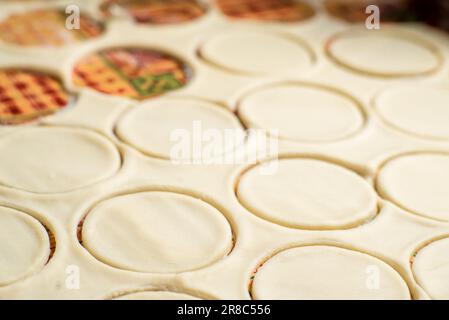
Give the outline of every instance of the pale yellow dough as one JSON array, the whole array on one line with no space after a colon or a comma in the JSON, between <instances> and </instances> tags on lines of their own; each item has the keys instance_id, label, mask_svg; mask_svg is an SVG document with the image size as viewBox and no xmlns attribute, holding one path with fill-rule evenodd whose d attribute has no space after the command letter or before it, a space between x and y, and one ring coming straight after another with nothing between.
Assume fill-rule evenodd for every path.
<instances>
[{"instance_id":1,"label":"pale yellow dough","mask_svg":"<svg viewBox=\"0 0 449 320\"><path fill-rule=\"evenodd\" d=\"M140 292L128 294L115 299L113 300L200 300L200 299L187 294L179 293L164 291L144 291Z\"/></svg>"},{"instance_id":2,"label":"pale yellow dough","mask_svg":"<svg viewBox=\"0 0 449 320\"><path fill-rule=\"evenodd\" d=\"M330 89L306 84L285 84L263 89L251 94L242 100L238 110L243 122L249 127L270 130L276 130L271 133L282 138L299 141L310 142L326 142L344 138L354 133L363 126L364 118L355 101Z\"/></svg>"},{"instance_id":3,"label":"pale yellow dough","mask_svg":"<svg viewBox=\"0 0 449 320\"><path fill-rule=\"evenodd\" d=\"M119 153L114 145L108 140L100 135L87 130L66 128L48 127L33 127L24 129L2 137L0 143L0 183L10 187L38 193L56 193L69 191L90 185L111 176L119 169L121 161Z\"/></svg>"},{"instance_id":4,"label":"pale yellow dough","mask_svg":"<svg viewBox=\"0 0 449 320\"><path fill-rule=\"evenodd\" d=\"M428 245L419 251L413 262L413 269L416 280L421 287L429 294L431 298L436 299L449 300L449 237L441 240L438 240Z\"/></svg>"},{"instance_id":5,"label":"pale yellow dough","mask_svg":"<svg viewBox=\"0 0 449 320\"><path fill-rule=\"evenodd\" d=\"M244 141L245 136L243 128L235 115L226 109L215 104L199 100L180 98L167 98L167 99L146 103L134 108L119 121L116 132L121 139L143 152L147 154L168 159L179 159L208 158L219 155L231 150ZM235 135L240 139L232 139L232 143L225 144L224 139L220 141L209 151L207 147L211 142L207 136L211 130L218 133L221 137L225 137L227 131L232 132L240 131ZM185 156L181 150L185 149L176 147L184 142L191 152ZM194 149L194 144L199 144L198 153Z\"/></svg>"},{"instance_id":6,"label":"pale yellow dough","mask_svg":"<svg viewBox=\"0 0 449 320\"><path fill-rule=\"evenodd\" d=\"M387 163L381 170L378 177L378 188L381 194L389 200L408 210L423 216L443 221L449 221L449 155L443 154L422 153L420 154L407 155L396 158Z\"/></svg>"},{"instance_id":7,"label":"pale yellow dough","mask_svg":"<svg viewBox=\"0 0 449 320\"><path fill-rule=\"evenodd\" d=\"M42 224L30 216L16 210L4 207L0 207L0 286L10 284L23 278L26 276L43 268L49 257L50 251L50 246L48 234Z\"/></svg>"},{"instance_id":8,"label":"pale yellow dough","mask_svg":"<svg viewBox=\"0 0 449 320\"><path fill-rule=\"evenodd\" d=\"M435 87L412 85L401 86L386 90L376 100L375 106L378 112L385 121L395 127L405 132L426 138L439 139L449 139L449 89L442 87Z\"/></svg>"},{"instance_id":9,"label":"pale yellow dough","mask_svg":"<svg viewBox=\"0 0 449 320\"><path fill-rule=\"evenodd\" d=\"M365 299L390 299L395 300L410 299L410 294L406 283L394 269L380 260L369 255L355 251L329 246L309 246L285 250L271 258L259 269L255 276L252 288L252 296L256 299L285 299L289 300L332 299L358 300Z\"/></svg>"},{"instance_id":10,"label":"pale yellow dough","mask_svg":"<svg viewBox=\"0 0 449 320\"><path fill-rule=\"evenodd\" d=\"M342 167L322 161L309 159L283 159L278 162L278 167L274 175L265 175L257 166L244 173L237 188L237 194L240 201L245 207L258 216L273 222L290 227L310 229L330 229L349 228L360 224L374 216L377 208L376 194L366 181L356 174Z\"/></svg>"},{"instance_id":11,"label":"pale yellow dough","mask_svg":"<svg viewBox=\"0 0 449 320\"><path fill-rule=\"evenodd\" d=\"M215 36L207 40L201 49L201 54L204 59L216 65L235 72L251 74L270 74L291 73L302 74L312 63L313 57L309 51L302 43L297 40L273 33L266 33L246 31L228 31Z\"/></svg>"},{"instance_id":12,"label":"pale yellow dough","mask_svg":"<svg viewBox=\"0 0 449 320\"><path fill-rule=\"evenodd\" d=\"M354 70L364 73L380 76L408 76L421 74L430 72L434 70L439 66L440 60L434 49L420 38L413 38L407 35L401 33L397 33L387 29L377 30L379 31L365 30L352 30L338 36L330 44L328 51L331 57L341 64Z\"/></svg>"},{"instance_id":13,"label":"pale yellow dough","mask_svg":"<svg viewBox=\"0 0 449 320\"><path fill-rule=\"evenodd\" d=\"M232 246L232 232L230 226L225 218L218 210L202 201L189 196L167 192L144 192L117 197L102 202L89 213L85 221L82 232L84 246L95 256L102 261L118 268L142 272L165 273L173 273L198 269L208 265L220 259L228 253Z\"/></svg>"}]
</instances>

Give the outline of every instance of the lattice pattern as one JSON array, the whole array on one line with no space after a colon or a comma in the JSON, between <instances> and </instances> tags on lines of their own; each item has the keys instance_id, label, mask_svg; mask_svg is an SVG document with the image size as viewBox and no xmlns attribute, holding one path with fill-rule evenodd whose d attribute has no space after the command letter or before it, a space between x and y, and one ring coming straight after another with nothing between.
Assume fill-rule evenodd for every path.
<instances>
[{"instance_id":1,"label":"lattice pattern","mask_svg":"<svg viewBox=\"0 0 449 320\"><path fill-rule=\"evenodd\" d=\"M44 115L51 114L67 106L69 101L69 95L64 89L59 81L52 77L41 73L17 70L4 70L0 72L0 124L18 124L34 120Z\"/></svg>"},{"instance_id":2,"label":"lattice pattern","mask_svg":"<svg viewBox=\"0 0 449 320\"><path fill-rule=\"evenodd\" d=\"M145 49L131 48L116 48L102 51L87 56L76 64L73 74L73 80L76 85L83 87L89 87L103 93L107 94L127 97L137 99L144 99L159 95L165 92L183 87L189 81L190 69L184 64L175 58L164 53Z\"/></svg>"}]
</instances>

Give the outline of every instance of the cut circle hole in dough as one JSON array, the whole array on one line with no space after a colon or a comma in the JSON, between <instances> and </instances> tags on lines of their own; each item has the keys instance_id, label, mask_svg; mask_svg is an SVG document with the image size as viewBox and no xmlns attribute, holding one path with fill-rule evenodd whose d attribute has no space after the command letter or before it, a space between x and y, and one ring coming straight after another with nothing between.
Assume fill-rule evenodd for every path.
<instances>
[{"instance_id":1,"label":"cut circle hole in dough","mask_svg":"<svg viewBox=\"0 0 449 320\"><path fill-rule=\"evenodd\" d=\"M0 183L10 187L36 193L56 193L72 191L93 184L109 177L116 173L121 165L121 157L113 143L96 133L82 129L51 127L29 127L3 136L0 140Z\"/></svg>"},{"instance_id":2,"label":"cut circle hole in dough","mask_svg":"<svg viewBox=\"0 0 449 320\"><path fill-rule=\"evenodd\" d=\"M48 234L43 225L38 221L29 215L16 210L0 206L0 286L8 285L21 279L44 267L50 256L50 242Z\"/></svg>"},{"instance_id":3,"label":"cut circle hole in dough","mask_svg":"<svg viewBox=\"0 0 449 320\"><path fill-rule=\"evenodd\" d=\"M262 218L284 226L303 229L347 229L361 224L373 217L377 211L377 200L375 192L366 181L355 173L337 165L320 160L310 159L293 158L276 160L272 164L276 169L273 175L264 174L259 166L255 166L243 174L238 184L236 193L240 203L252 213Z\"/></svg>"},{"instance_id":4,"label":"cut circle hole in dough","mask_svg":"<svg viewBox=\"0 0 449 320\"><path fill-rule=\"evenodd\" d=\"M303 142L329 142L345 138L357 132L364 125L364 116L357 102L335 90L309 84L283 84L267 88L254 92L243 99L239 105L238 112L243 123L249 128L264 129L273 134L285 139Z\"/></svg>"},{"instance_id":5,"label":"cut circle hole in dough","mask_svg":"<svg viewBox=\"0 0 449 320\"><path fill-rule=\"evenodd\" d=\"M449 155L436 153L418 153L400 156L391 160L385 164L378 174L377 183L378 190L381 195L401 207L416 214L441 221L449 222Z\"/></svg>"},{"instance_id":6,"label":"cut circle hole in dough","mask_svg":"<svg viewBox=\"0 0 449 320\"><path fill-rule=\"evenodd\" d=\"M252 297L257 300L313 300L317 299L324 300L342 299L347 300L361 300L365 299L374 300L403 300L410 299L410 293L407 285L400 275L386 263L372 256L356 251L330 246L318 245L288 249L273 256L260 267L255 275L252 285Z\"/></svg>"},{"instance_id":7,"label":"cut circle hole in dough","mask_svg":"<svg viewBox=\"0 0 449 320\"><path fill-rule=\"evenodd\" d=\"M357 29L344 32L333 38L327 48L329 56L338 63L350 69L358 72L376 76L391 77L414 76L429 73L434 71L439 67L441 58L436 48L431 44L417 36L386 29L376 31Z\"/></svg>"},{"instance_id":8,"label":"cut circle hole in dough","mask_svg":"<svg viewBox=\"0 0 449 320\"><path fill-rule=\"evenodd\" d=\"M176 98L164 98L135 107L120 120L116 128L116 133L119 138L147 155L176 160L187 160L200 158L204 159L221 155L235 148L244 141L246 135L244 129L235 115L224 108L209 102ZM225 141L227 132L231 133L234 138ZM199 142L198 149L193 147Z\"/></svg>"},{"instance_id":9,"label":"cut circle hole in dough","mask_svg":"<svg viewBox=\"0 0 449 320\"><path fill-rule=\"evenodd\" d=\"M151 273L175 273L199 269L213 263L228 254L233 245L233 234L229 223L220 211L208 204L198 199L185 195L169 192L151 191L125 195L106 200L95 207L87 216L83 224L82 233L83 245L99 260L114 267L131 271Z\"/></svg>"},{"instance_id":10,"label":"cut circle hole in dough","mask_svg":"<svg viewBox=\"0 0 449 320\"><path fill-rule=\"evenodd\" d=\"M418 252L413 261L413 266L412 264L415 279L431 298L445 300L449 299L449 237L432 242L420 250Z\"/></svg>"},{"instance_id":11,"label":"cut circle hole in dough","mask_svg":"<svg viewBox=\"0 0 449 320\"><path fill-rule=\"evenodd\" d=\"M155 49L140 47L112 47L89 53L77 61L72 71L72 80L74 85L79 88L88 88L104 94L142 100L153 98L171 91L181 89L189 83L193 75L193 69L185 62L172 54Z\"/></svg>"},{"instance_id":12,"label":"cut circle hole in dough","mask_svg":"<svg viewBox=\"0 0 449 320\"><path fill-rule=\"evenodd\" d=\"M433 139L449 139L449 89L441 87L437 87L410 85L388 89L380 94L375 101L375 107L378 113L387 123L404 132L426 138Z\"/></svg>"},{"instance_id":13,"label":"cut circle hole in dough","mask_svg":"<svg viewBox=\"0 0 449 320\"><path fill-rule=\"evenodd\" d=\"M252 31L227 31L211 38L204 43L200 50L200 56L206 61L212 64L234 72L248 74L293 74L303 74L312 64L314 59L313 54L307 46L298 40L272 33L263 33Z\"/></svg>"},{"instance_id":14,"label":"cut circle hole in dough","mask_svg":"<svg viewBox=\"0 0 449 320\"><path fill-rule=\"evenodd\" d=\"M123 295L114 299L115 300L202 300L198 298L187 294L167 291L140 291L142 292L137 292Z\"/></svg>"}]
</instances>

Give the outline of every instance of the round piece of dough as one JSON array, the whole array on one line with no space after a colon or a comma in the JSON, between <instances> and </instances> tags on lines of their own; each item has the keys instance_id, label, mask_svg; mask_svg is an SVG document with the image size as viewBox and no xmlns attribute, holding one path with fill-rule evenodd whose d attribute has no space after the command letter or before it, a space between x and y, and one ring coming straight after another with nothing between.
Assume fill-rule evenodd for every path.
<instances>
[{"instance_id":1,"label":"round piece of dough","mask_svg":"<svg viewBox=\"0 0 449 320\"><path fill-rule=\"evenodd\" d=\"M416 256L413 263L413 271L417 282L427 293L432 298L445 300L449 299L449 238L445 238L434 242L421 249Z\"/></svg>"},{"instance_id":2,"label":"round piece of dough","mask_svg":"<svg viewBox=\"0 0 449 320\"><path fill-rule=\"evenodd\" d=\"M389 124L403 131L411 134L433 139L449 139L449 89L441 87L411 86L402 86L384 91L376 100L376 108L381 117Z\"/></svg>"},{"instance_id":3,"label":"round piece of dough","mask_svg":"<svg viewBox=\"0 0 449 320\"><path fill-rule=\"evenodd\" d=\"M290 249L284 251L269 259L257 272L254 279L252 289L253 299L274 300L284 299L289 300L314 300L318 299L329 300L343 299L348 300L378 299L387 300L395 300L410 299L410 294L407 285L396 271L387 264L372 256L355 251L329 246L310 246Z\"/></svg>"},{"instance_id":4,"label":"round piece of dough","mask_svg":"<svg viewBox=\"0 0 449 320\"><path fill-rule=\"evenodd\" d=\"M187 294L179 293L164 291L143 291L141 292L133 293L122 296L113 300L200 300L200 299Z\"/></svg>"},{"instance_id":5,"label":"round piece of dough","mask_svg":"<svg viewBox=\"0 0 449 320\"><path fill-rule=\"evenodd\" d=\"M201 56L207 61L218 66L235 72L249 74L278 74L293 73L300 74L312 64L313 58L309 49L300 42L276 34L252 32L248 31L230 31L215 36L207 41L201 48Z\"/></svg>"},{"instance_id":6,"label":"round piece of dough","mask_svg":"<svg viewBox=\"0 0 449 320\"><path fill-rule=\"evenodd\" d=\"M430 44L419 38L408 35L393 32L390 30L375 31L367 30L355 30L338 35L329 45L328 52L332 58L341 64L351 69L359 72L377 76L396 77L417 75L431 72L437 69L440 63L440 59L436 53L436 49Z\"/></svg>"},{"instance_id":7,"label":"round piece of dough","mask_svg":"<svg viewBox=\"0 0 449 320\"><path fill-rule=\"evenodd\" d=\"M140 272L167 273L174 273L199 269L218 260L227 254L232 246L232 232L229 224L225 218L217 209L202 201L189 196L167 192L144 192L117 197L104 201L89 213L84 223L82 233L84 246L98 259L117 268Z\"/></svg>"},{"instance_id":8,"label":"round piece of dough","mask_svg":"<svg viewBox=\"0 0 449 320\"><path fill-rule=\"evenodd\" d=\"M364 122L364 117L355 101L333 90L306 84L285 84L264 89L256 92L243 99L239 107L239 115L247 127L259 129L271 130L272 134L277 135L282 138L305 142L327 142L342 139L354 133L362 127Z\"/></svg>"},{"instance_id":9,"label":"round piece of dough","mask_svg":"<svg viewBox=\"0 0 449 320\"><path fill-rule=\"evenodd\" d=\"M379 191L384 197L405 209L420 215L442 221L449 221L449 155L426 153L407 155L393 159L384 166L379 173L377 183Z\"/></svg>"},{"instance_id":10,"label":"round piece of dough","mask_svg":"<svg viewBox=\"0 0 449 320\"><path fill-rule=\"evenodd\" d=\"M25 129L3 136L0 140L0 183L10 187L37 193L55 193L71 191L100 181L112 175L119 169L121 162L119 153L113 144L98 134L86 130L50 127L34 127Z\"/></svg>"},{"instance_id":11,"label":"round piece of dough","mask_svg":"<svg viewBox=\"0 0 449 320\"><path fill-rule=\"evenodd\" d=\"M42 224L30 216L16 210L4 207L0 207L0 286L7 285L23 278L41 268L46 264L50 254L50 246L48 234Z\"/></svg>"},{"instance_id":12,"label":"round piece of dough","mask_svg":"<svg viewBox=\"0 0 449 320\"><path fill-rule=\"evenodd\" d=\"M234 148L245 140L245 133L236 116L229 111L212 103L196 100L172 99L163 99L138 106L125 115L118 123L116 133L122 140L138 149L146 154L168 159L188 159L207 158L220 155ZM226 132L236 132L236 138L229 143L225 142ZM218 139L211 140L214 136ZM198 143L198 148L193 148Z\"/></svg>"},{"instance_id":13,"label":"round piece of dough","mask_svg":"<svg viewBox=\"0 0 449 320\"><path fill-rule=\"evenodd\" d=\"M375 215L377 208L377 201L375 192L363 178L345 168L319 160L307 159L282 159L273 164L277 171L272 175L267 175L257 166L251 169L242 176L237 189L237 196L242 204L253 213L267 220L289 227L308 229L336 229L353 227L363 223Z\"/></svg>"}]
</instances>

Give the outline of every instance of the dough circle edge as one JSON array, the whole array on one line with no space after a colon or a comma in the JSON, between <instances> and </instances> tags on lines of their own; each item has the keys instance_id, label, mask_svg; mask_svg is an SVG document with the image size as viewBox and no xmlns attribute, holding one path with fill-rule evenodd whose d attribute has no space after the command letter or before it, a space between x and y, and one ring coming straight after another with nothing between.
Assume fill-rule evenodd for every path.
<instances>
[{"instance_id":1,"label":"dough circle edge","mask_svg":"<svg viewBox=\"0 0 449 320\"><path fill-rule=\"evenodd\" d=\"M10 144L11 138L20 139L36 139L36 136L32 134L33 132L40 133L44 135L53 134L65 134L80 138L84 140L77 142L85 143L84 139L88 140L91 145L96 145L96 150L105 154L103 156L110 158L109 168L104 169L98 174L89 178L89 181L82 184L78 183L72 186L62 188L57 191L55 186L44 189L36 186L28 187L24 186L24 183L18 183L5 182L0 169L0 185L14 190L18 190L36 194L57 194L73 192L81 189L90 187L112 177L121 169L122 163L122 157L121 153L115 144L103 135L89 129L73 127L55 126L30 126L17 131L13 131L0 137L0 151L3 143ZM10 179L7 176L6 180ZM51 169L48 173L51 173Z\"/></svg>"},{"instance_id":2,"label":"dough circle edge","mask_svg":"<svg viewBox=\"0 0 449 320\"><path fill-rule=\"evenodd\" d=\"M40 247L39 252L34 255L34 260L27 269L19 274L10 277L10 279L5 279L0 281L0 288L19 282L29 277L43 269L51 258L52 253L50 248L51 242L49 233L46 229L46 227L40 220L26 212L16 208L0 205L0 215L9 214L20 220L26 224L28 228L32 228L37 239L40 243Z\"/></svg>"},{"instance_id":3,"label":"dough circle edge","mask_svg":"<svg viewBox=\"0 0 449 320\"><path fill-rule=\"evenodd\" d=\"M391 29L386 29L383 34L391 37L397 37L408 42L413 44L418 47L425 49L433 55L436 63L435 67L419 72L412 71L408 72L377 72L367 68L360 68L345 60L340 58L332 51L332 47L339 39L344 39L346 35L350 37L367 30L365 30L358 28L351 28L335 34L328 39L325 46L325 55L339 67L357 74L374 77L382 79L383 78L389 79L410 77L415 76L423 76L432 74L440 69L444 61L443 55L438 47L431 42L422 37L422 36L404 31Z\"/></svg>"},{"instance_id":4,"label":"dough circle edge","mask_svg":"<svg viewBox=\"0 0 449 320\"><path fill-rule=\"evenodd\" d=\"M81 219L78 225L78 240L88 253L99 262L119 270L134 272L145 274L156 274L167 275L194 271L203 269L218 262L231 253L235 245L236 239L233 225L226 215L214 204L204 200L197 196L184 191L180 191L153 189L148 190L141 190L117 194L95 203ZM179 267L175 270L166 271L165 267L160 270L143 270L143 268L133 267L126 266L126 262L111 261L115 259L106 256L101 252L101 248L94 248L91 243L93 239L86 238L86 227L90 220L96 219L97 217L92 218L96 211L104 210L103 205L110 205L110 201L127 198L129 196L144 196L148 194L153 195L159 195L178 198L174 200L183 199L201 206L214 216L214 223L219 224L223 232L222 237L224 241L219 247L216 246L214 254L202 257L203 262L197 262L196 265L187 267ZM94 232L92 227L91 234ZM100 212L100 215L105 214Z\"/></svg>"},{"instance_id":5,"label":"dough circle edge","mask_svg":"<svg viewBox=\"0 0 449 320\"><path fill-rule=\"evenodd\" d=\"M252 128L265 130L269 129L251 120L251 115L248 114L252 112L244 109L251 109L251 106L245 107L245 104L254 97L262 93L278 89L295 88L320 91L327 95L332 95L348 102L347 107L351 107L356 115L353 120L356 122L351 129L346 130L347 132L334 138L301 138L288 136L280 133L275 135L267 131L267 134L283 140L302 143L321 143L323 144L341 141L349 139L362 131L366 124L368 116L366 111L361 102L350 94L334 87L311 82L292 81L290 82L279 82L269 85L262 86L245 93L239 100L237 106L237 113L239 118L246 128Z\"/></svg>"},{"instance_id":6,"label":"dough circle edge","mask_svg":"<svg viewBox=\"0 0 449 320\"><path fill-rule=\"evenodd\" d=\"M248 290L252 300L260 300L257 296L256 287L255 289L258 274L260 279L260 273L268 263L272 264L275 263L279 263L276 258L285 256L287 254L292 253L297 253L302 250L308 250L318 252L316 249L330 250L334 253L339 252L339 258L342 258L342 254L346 255L343 259L355 257L361 257L367 260L371 260L373 264L368 266L373 266L375 261L377 263L376 267L382 266L383 269L396 279L397 289L401 291L400 294L402 300L412 300L412 295L410 289L406 281L400 273L388 263L382 259L371 254L351 247L336 244L322 243L307 244L292 246L280 249L267 256L258 263L251 276ZM270 300L274 298L262 297L262 300ZM313 299L327 299L325 298L318 298L314 297ZM353 300L358 298L354 297L349 299ZM296 300L299 298L286 298ZM293 257L292 259L298 259L298 257ZM301 298L306 300L309 298ZM332 300L336 298L329 298Z\"/></svg>"},{"instance_id":7,"label":"dough circle edge","mask_svg":"<svg viewBox=\"0 0 449 320\"><path fill-rule=\"evenodd\" d=\"M428 219L441 222L449 222L449 209L443 214L426 212L428 208L423 209L420 204L413 203L409 204L405 203L403 199L397 199L397 195L395 196L398 190L402 189L402 186L393 186L386 180L392 180L388 175L398 170L392 170L390 166L401 166L401 161L408 160L413 160L417 161L422 160L417 158L428 157L446 158L445 159L449 165L449 154L444 151L421 151L415 152L404 153L391 157L382 163L378 170L375 179L375 187L378 195L382 198L390 202L409 213L415 215ZM415 180L414 183L408 183L407 186L418 185ZM396 185L403 185L404 181L398 181ZM413 197L414 201L419 200L419 197ZM400 197L403 198L405 194L401 194ZM445 215L445 217L438 217L441 215ZM449 200L446 206L449 207Z\"/></svg>"},{"instance_id":8,"label":"dough circle edge","mask_svg":"<svg viewBox=\"0 0 449 320\"><path fill-rule=\"evenodd\" d=\"M283 227L299 230L324 231L335 230L349 230L362 225L376 218L379 210L379 206L376 192L374 188L360 176L356 172L328 159L303 156L291 156L287 157L283 157L273 160L274 159L265 160L255 165L249 166L240 171L237 178L235 186L235 197L239 204L247 211L251 214L267 222ZM239 191L242 181L249 172L261 169L260 166L277 161L277 167L281 161L301 161L312 162L332 168L331 170L336 169L340 173L349 174L351 179L355 181L364 187L366 192L372 196L371 207L363 210L364 214L359 213L355 215L358 219L350 219L346 218L347 221L343 224L331 224L331 225L290 222L286 219L277 217L274 212L270 213L270 210L263 211L250 203L251 201L245 200ZM258 176L249 178L253 178L260 178Z\"/></svg>"}]
</instances>

